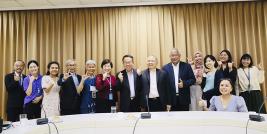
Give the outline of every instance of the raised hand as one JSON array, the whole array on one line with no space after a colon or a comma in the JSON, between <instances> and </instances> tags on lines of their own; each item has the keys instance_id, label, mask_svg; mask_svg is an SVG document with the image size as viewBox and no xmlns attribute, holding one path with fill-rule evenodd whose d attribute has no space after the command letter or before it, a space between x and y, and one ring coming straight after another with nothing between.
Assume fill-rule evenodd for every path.
<instances>
[{"instance_id":1,"label":"raised hand","mask_svg":"<svg viewBox=\"0 0 267 134\"><path fill-rule=\"evenodd\" d=\"M30 76L30 82L33 82L36 78L34 76Z\"/></svg>"},{"instance_id":2,"label":"raised hand","mask_svg":"<svg viewBox=\"0 0 267 134\"><path fill-rule=\"evenodd\" d=\"M66 80L70 77L70 71L69 69L67 73L64 73L63 79Z\"/></svg>"},{"instance_id":3,"label":"raised hand","mask_svg":"<svg viewBox=\"0 0 267 134\"><path fill-rule=\"evenodd\" d=\"M108 77L108 73L106 72L104 72L103 75L103 80L104 80Z\"/></svg>"},{"instance_id":4,"label":"raised hand","mask_svg":"<svg viewBox=\"0 0 267 134\"><path fill-rule=\"evenodd\" d=\"M20 76L16 75L14 75L14 79L15 81L19 81L20 80Z\"/></svg>"},{"instance_id":5,"label":"raised hand","mask_svg":"<svg viewBox=\"0 0 267 134\"><path fill-rule=\"evenodd\" d=\"M230 71L231 69L232 71L233 67L234 62L229 62L228 65Z\"/></svg>"},{"instance_id":6,"label":"raised hand","mask_svg":"<svg viewBox=\"0 0 267 134\"><path fill-rule=\"evenodd\" d=\"M194 62L191 57L188 57L187 60L188 64L193 65L194 63Z\"/></svg>"},{"instance_id":7,"label":"raised hand","mask_svg":"<svg viewBox=\"0 0 267 134\"><path fill-rule=\"evenodd\" d=\"M183 82L180 78L179 80L178 87L181 88L183 88L184 87Z\"/></svg>"},{"instance_id":8,"label":"raised hand","mask_svg":"<svg viewBox=\"0 0 267 134\"><path fill-rule=\"evenodd\" d=\"M122 82L123 82L123 75L121 71L118 75L119 80Z\"/></svg>"},{"instance_id":9,"label":"raised hand","mask_svg":"<svg viewBox=\"0 0 267 134\"><path fill-rule=\"evenodd\" d=\"M262 63L259 63L257 66L257 67L259 70L263 70L263 66Z\"/></svg>"},{"instance_id":10,"label":"raised hand","mask_svg":"<svg viewBox=\"0 0 267 134\"><path fill-rule=\"evenodd\" d=\"M82 76L82 80L84 81L85 80L89 77L90 77L88 72L86 72L86 74Z\"/></svg>"},{"instance_id":11,"label":"raised hand","mask_svg":"<svg viewBox=\"0 0 267 134\"><path fill-rule=\"evenodd\" d=\"M202 77L196 77L196 83L200 85L202 82Z\"/></svg>"},{"instance_id":12,"label":"raised hand","mask_svg":"<svg viewBox=\"0 0 267 134\"><path fill-rule=\"evenodd\" d=\"M201 97L199 103L198 101L198 106L201 107L207 107L207 103L205 99L204 101Z\"/></svg>"}]
</instances>

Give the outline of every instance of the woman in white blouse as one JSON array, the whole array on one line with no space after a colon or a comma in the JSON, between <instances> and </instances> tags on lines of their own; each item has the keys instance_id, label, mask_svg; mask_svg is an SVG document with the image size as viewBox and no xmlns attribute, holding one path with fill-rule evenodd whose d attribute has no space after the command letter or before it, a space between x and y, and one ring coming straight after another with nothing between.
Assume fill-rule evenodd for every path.
<instances>
[{"instance_id":1,"label":"woman in white blouse","mask_svg":"<svg viewBox=\"0 0 267 134\"><path fill-rule=\"evenodd\" d=\"M240 96L242 96L245 100L247 107L249 111L253 111L258 112L259 108L263 101L263 96L260 88L260 84L264 82L264 72L262 69L261 65L260 65L257 67L253 66L253 64L252 57L248 54L244 54L241 58L239 67L237 71L237 74L236 89ZM266 113L264 106L260 112L262 113Z\"/></svg>"},{"instance_id":2,"label":"woman in white blouse","mask_svg":"<svg viewBox=\"0 0 267 134\"><path fill-rule=\"evenodd\" d=\"M51 61L47 66L48 71L46 75L44 77L43 75L42 83L42 87L44 91L44 96L42 104L44 110L41 110L41 116L42 118L46 116L44 115L46 114L47 117L55 116L59 116L60 114L60 103L59 94L60 88L57 84L58 79L59 67L59 63L55 61ZM44 112L45 110L45 113Z\"/></svg>"}]
</instances>

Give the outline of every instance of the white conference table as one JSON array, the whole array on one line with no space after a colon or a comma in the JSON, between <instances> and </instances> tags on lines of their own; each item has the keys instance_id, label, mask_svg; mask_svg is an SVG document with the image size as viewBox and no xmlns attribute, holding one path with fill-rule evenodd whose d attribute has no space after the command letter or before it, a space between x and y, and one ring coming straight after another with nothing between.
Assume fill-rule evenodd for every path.
<instances>
[{"instance_id":1,"label":"white conference table","mask_svg":"<svg viewBox=\"0 0 267 134\"><path fill-rule=\"evenodd\" d=\"M152 118L150 119L139 119L141 113L118 113L96 114L87 114L64 116L60 116L61 122L55 123L57 127L60 134L82 134L86 133L91 134L133 134L134 125L138 119L138 122L135 129L135 134L203 134L246 134L246 126L248 119L249 113L225 112L219 112L203 111L195 112L192 111L188 112L151 112ZM2 134L48 134L49 132L48 125L36 125L36 120L28 120L27 125L21 126L19 122L14 123L14 127L2 132ZM267 134L267 121L261 122L249 121L247 134ZM56 134L56 130L52 124L50 124L51 132L54 134ZM267 115L263 115L267 120Z\"/></svg>"}]
</instances>

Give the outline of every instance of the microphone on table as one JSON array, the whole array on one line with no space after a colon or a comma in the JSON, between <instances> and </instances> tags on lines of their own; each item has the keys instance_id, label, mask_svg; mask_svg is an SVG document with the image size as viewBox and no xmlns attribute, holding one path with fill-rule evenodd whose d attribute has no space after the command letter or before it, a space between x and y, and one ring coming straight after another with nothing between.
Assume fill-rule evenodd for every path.
<instances>
[{"instance_id":1,"label":"microphone on table","mask_svg":"<svg viewBox=\"0 0 267 134\"><path fill-rule=\"evenodd\" d=\"M142 113L141 116L142 119L150 119L151 117L150 110L149 109L148 96L146 94L145 98L146 96L146 102L148 103L146 103L148 110L148 112L146 113Z\"/></svg>"},{"instance_id":2,"label":"microphone on table","mask_svg":"<svg viewBox=\"0 0 267 134\"><path fill-rule=\"evenodd\" d=\"M258 111L258 114L254 115L256 114L250 114L249 117L250 120L260 122L265 121L265 118L264 117L260 115L260 111L262 110L264 103L265 105L265 99L266 101L267 97L265 97L264 96L263 101Z\"/></svg>"},{"instance_id":3,"label":"microphone on table","mask_svg":"<svg viewBox=\"0 0 267 134\"><path fill-rule=\"evenodd\" d=\"M44 112L45 118L44 118L37 119L36 123L37 121L37 125L48 124L48 119L46 115L45 109L43 108L43 104L41 104L41 110L45 111Z\"/></svg>"}]
</instances>

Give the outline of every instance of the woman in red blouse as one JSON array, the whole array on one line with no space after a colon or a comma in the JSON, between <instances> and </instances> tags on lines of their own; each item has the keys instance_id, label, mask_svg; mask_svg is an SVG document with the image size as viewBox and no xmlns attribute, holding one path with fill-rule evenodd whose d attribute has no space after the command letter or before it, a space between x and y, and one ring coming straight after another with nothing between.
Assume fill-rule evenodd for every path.
<instances>
[{"instance_id":1,"label":"woman in red blouse","mask_svg":"<svg viewBox=\"0 0 267 134\"><path fill-rule=\"evenodd\" d=\"M101 64L102 72L102 73L97 75L96 78L96 89L98 90L97 94L96 103L96 113L110 113L111 111L111 106L115 106L116 105L117 95L115 88L116 83L116 79L114 75L111 75L111 70L113 66L112 61L111 63L110 59L104 59Z\"/></svg>"}]
</instances>

